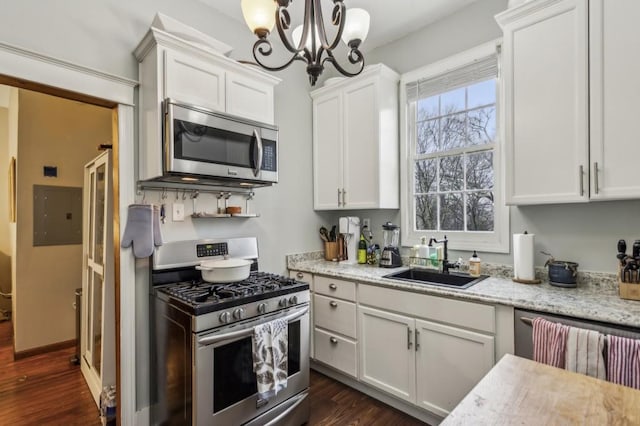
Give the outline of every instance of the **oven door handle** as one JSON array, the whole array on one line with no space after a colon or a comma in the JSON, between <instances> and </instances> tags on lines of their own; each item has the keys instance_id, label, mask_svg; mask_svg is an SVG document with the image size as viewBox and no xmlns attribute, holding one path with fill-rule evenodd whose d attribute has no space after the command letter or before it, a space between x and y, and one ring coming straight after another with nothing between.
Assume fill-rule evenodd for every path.
<instances>
[{"instance_id":1,"label":"oven door handle","mask_svg":"<svg viewBox=\"0 0 640 426\"><path fill-rule=\"evenodd\" d=\"M204 337L198 340L198 345L204 346L213 344L228 340L236 339L246 337L253 335L254 329L253 327L249 327L240 330L222 334L218 335ZM288 322L293 322L307 313L309 309L307 305L303 310L293 313L288 316L282 318Z\"/></svg>"}]
</instances>

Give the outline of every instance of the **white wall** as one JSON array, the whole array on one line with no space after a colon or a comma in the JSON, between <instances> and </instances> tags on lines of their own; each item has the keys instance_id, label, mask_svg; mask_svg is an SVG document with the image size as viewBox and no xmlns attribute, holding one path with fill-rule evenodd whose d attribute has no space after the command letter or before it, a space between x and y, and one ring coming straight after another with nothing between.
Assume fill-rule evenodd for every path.
<instances>
[{"instance_id":1,"label":"white wall","mask_svg":"<svg viewBox=\"0 0 640 426\"><path fill-rule=\"evenodd\" d=\"M101 143L108 143L111 139L111 110L25 90L20 90L18 119L17 238L15 301L13 316L15 323L14 333L15 353L75 338L75 311L73 307L75 289L82 287L82 244L43 246L33 247L33 185L46 185L66 187L83 187L84 165L99 154L96 147ZM45 165L58 167L58 177L54 178L42 176Z\"/></svg>"}]
</instances>

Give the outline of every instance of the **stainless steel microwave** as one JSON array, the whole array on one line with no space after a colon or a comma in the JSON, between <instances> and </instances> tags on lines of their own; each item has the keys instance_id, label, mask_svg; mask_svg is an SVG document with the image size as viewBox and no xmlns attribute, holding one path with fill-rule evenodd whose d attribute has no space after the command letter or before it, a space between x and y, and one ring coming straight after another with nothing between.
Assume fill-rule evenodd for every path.
<instances>
[{"instance_id":1,"label":"stainless steel microwave","mask_svg":"<svg viewBox=\"0 0 640 426\"><path fill-rule=\"evenodd\" d=\"M199 183L216 183L255 186L269 185L278 181L278 127L245 119L166 99L163 106L164 117L163 167L165 180Z\"/></svg>"}]
</instances>

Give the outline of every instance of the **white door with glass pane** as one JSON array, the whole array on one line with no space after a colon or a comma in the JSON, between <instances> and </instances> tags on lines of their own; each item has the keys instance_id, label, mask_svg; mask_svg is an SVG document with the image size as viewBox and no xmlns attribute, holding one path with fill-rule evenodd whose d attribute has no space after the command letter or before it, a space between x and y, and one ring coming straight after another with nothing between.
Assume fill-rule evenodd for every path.
<instances>
[{"instance_id":1,"label":"white door with glass pane","mask_svg":"<svg viewBox=\"0 0 640 426\"><path fill-rule=\"evenodd\" d=\"M115 384L115 299L113 279L114 262L113 257L113 231L111 161L111 151L107 150L85 166L83 197L83 270L81 322L81 370L97 405L103 387Z\"/></svg>"}]
</instances>

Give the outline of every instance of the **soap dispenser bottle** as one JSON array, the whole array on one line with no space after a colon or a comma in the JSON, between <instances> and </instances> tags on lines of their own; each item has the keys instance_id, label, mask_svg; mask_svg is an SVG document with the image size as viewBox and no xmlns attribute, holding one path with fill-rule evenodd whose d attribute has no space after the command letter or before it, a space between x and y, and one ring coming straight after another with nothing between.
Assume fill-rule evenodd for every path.
<instances>
[{"instance_id":1,"label":"soap dispenser bottle","mask_svg":"<svg viewBox=\"0 0 640 426\"><path fill-rule=\"evenodd\" d=\"M480 276L481 264L481 260L478 256L475 250L474 250L472 255L470 259L469 260L469 275L473 277L478 277Z\"/></svg>"}]
</instances>

